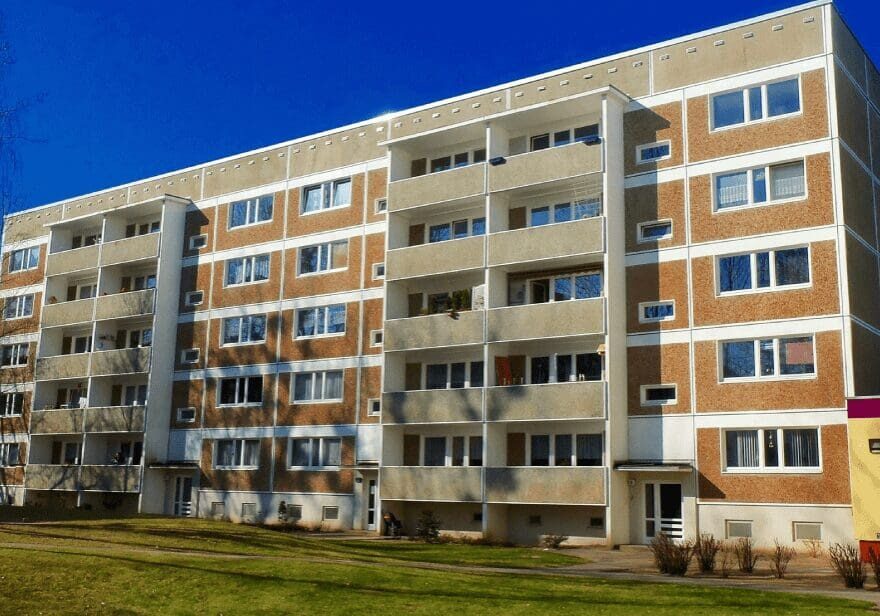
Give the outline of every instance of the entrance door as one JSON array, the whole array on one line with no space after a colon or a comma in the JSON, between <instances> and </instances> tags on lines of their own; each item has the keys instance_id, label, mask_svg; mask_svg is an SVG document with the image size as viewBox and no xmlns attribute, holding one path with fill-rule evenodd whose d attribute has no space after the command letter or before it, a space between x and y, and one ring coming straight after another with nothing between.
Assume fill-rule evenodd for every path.
<instances>
[{"instance_id":1,"label":"entrance door","mask_svg":"<svg viewBox=\"0 0 880 616\"><path fill-rule=\"evenodd\" d=\"M645 484L645 538L647 543L657 535L662 532L672 539L679 540L683 538L682 497L682 486L678 483L664 483L654 482Z\"/></svg>"},{"instance_id":2,"label":"entrance door","mask_svg":"<svg viewBox=\"0 0 880 616\"><path fill-rule=\"evenodd\" d=\"M192 478L187 476L177 476L175 482L175 491L173 507L173 515L178 516L187 517L192 515Z\"/></svg>"},{"instance_id":3,"label":"entrance door","mask_svg":"<svg viewBox=\"0 0 880 616\"><path fill-rule=\"evenodd\" d=\"M367 530L376 530L377 526L376 503L377 481L373 479L368 480L367 495Z\"/></svg>"}]
</instances>

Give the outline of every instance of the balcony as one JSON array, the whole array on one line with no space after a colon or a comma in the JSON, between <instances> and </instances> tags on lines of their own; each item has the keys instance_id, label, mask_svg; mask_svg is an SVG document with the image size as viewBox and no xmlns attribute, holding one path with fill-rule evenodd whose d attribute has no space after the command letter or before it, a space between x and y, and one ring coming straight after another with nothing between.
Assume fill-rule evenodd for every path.
<instances>
[{"instance_id":1,"label":"balcony","mask_svg":"<svg viewBox=\"0 0 880 616\"><path fill-rule=\"evenodd\" d=\"M85 409L84 424L84 432L95 433L109 433L144 432L145 406L115 406L113 407L90 407Z\"/></svg>"},{"instance_id":2,"label":"balcony","mask_svg":"<svg viewBox=\"0 0 880 616\"><path fill-rule=\"evenodd\" d=\"M485 236L466 238L389 250L386 254L386 280L395 280L483 268L485 264Z\"/></svg>"},{"instance_id":3,"label":"balcony","mask_svg":"<svg viewBox=\"0 0 880 616\"><path fill-rule=\"evenodd\" d=\"M488 340L492 342L576 336L596 335L605 333L604 298L571 300L492 309L488 311Z\"/></svg>"},{"instance_id":4,"label":"balcony","mask_svg":"<svg viewBox=\"0 0 880 616\"><path fill-rule=\"evenodd\" d=\"M526 503L572 505L604 505L606 500L605 478L606 472L605 467L501 467L486 469L486 501L492 503Z\"/></svg>"},{"instance_id":5,"label":"balcony","mask_svg":"<svg viewBox=\"0 0 880 616\"><path fill-rule=\"evenodd\" d=\"M27 464L27 465L25 475L25 485L27 489L44 490L59 490L72 491L78 489L80 465Z\"/></svg>"},{"instance_id":6,"label":"balcony","mask_svg":"<svg viewBox=\"0 0 880 616\"><path fill-rule=\"evenodd\" d=\"M101 255L101 266L108 266L127 262L138 261L158 257L160 234L156 233L142 235L104 243Z\"/></svg>"},{"instance_id":7,"label":"balcony","mask_svg":"<svg viewBox=\"0 0 880 616\"><path fill-rule=\"evenodd\" d=\"M489 421L527 421L581 419L599 419L605 417L605 383L601 381L581 381L577 382L495 387L487 389L487 416Z\"/></svg>"},{"instance_id":8,"label":"balcony","mask_svg":"<svg viewBox=\"0 0 880 616\"><path fill-rule=\"evenodd\" d=\"M153 314L155 289L144 290L97 297L97 305L95 315L97 320L122 318Z\"/></svg>"},{"instance_id":9,"label":"balcony","mask_svg":"<svg viewBox=\"0 0 880 616\"><path fill-rule=\"evenodd\" d=\"M496 266L522 262L530 263L551 259L574 259L603 252L605 248L604 224L605 218L598 216L592 218L501 232L491 234L488 239L488 266Z\"/></svg>"},{"instance_id":10,"label":"balcony","mask_svg":"<svg viewBox=\"0 0 880 616\"><path fill-rule=\"evenodd\" d=\"M383 424L417 424L467 422L482 421L483 388L460 388L462 389L427 390L387 393L383 395L382 408Z\"/></svg>"},{"instance_id":11,"label":"balcony","mask_svg":"<svg viewBox=\"0 0 880 616\"><path fill-rule=\"evenodd\" d=\"M92 376L99 376L148 372L150 365L150 347L134 348L94 352L92 356L91 371Z\"/></svg>"},{"instance_id":12,"label":"balcony","mask_svg":"<svg viewBox=\"0 0 880 616\"><path fill-rule=\"evenodd\" d=\"M93 318L95 299L83 299L78 300L44 305L42 312L41 327L54 327L86 322L90 322Z\"/></svg>"},{"instance_id":13,"label":"balcony","mask_svg":"<svg viewBox=\"0 0 880 616\"><path fill-rule=\"evenodd\" d=\"M398 467L382 467L381 472L381 482L382 498L387 500L477 502L481 501L481 467Z\"/></svg>"},{"instance_id":14,"label":"balcony","mask_svg":"<svg viewBox=\"0 0 880 616\"><path fill-rule=\"evenodd\" d=\"M46 266L46 276L60 275L83 270L94 269L98 264L99 244L85 247L53 253L48 255Z\"/></svg>"},{"instance_id":15,"label":"balcony","mask_svg":"<svg viewBox=\"0 0 880 616\"><path fill-rule=\"evenodd\" d=\"M391 182L388 189L388 205L389 211L394 212L429 204L456 200L484 194L486 164L476 164L459 168Z\"/></svg>"},{"instance_id":16,"label":"balcony","mask_svg":"<svg viewBox=\"0 0 880 616\"><path fill-rule=\"evenodd\" d=\"M385 322L385 330L384 347L385 351L393 351L474 344L479 344L483 342L485 315L484 310L458 312L456 319L445 313L418 317L390 320Z\"/></svg>"},{"instance_id":17,"label":"balcony","mask_svg":"<svg viewBox=\"0 0 880 616\"><path fill-rule=\"evenodd\" d=\"M89 355L85 353L80 354L73 354L53 356L49 357L37 358L35 378L39 381L78 378L85 378L88 374Z\"/></svg>"},{"instance_id":18,"label":"balcony","mask_svg":"<svg viewBox=\"0 0 880 616\"><path fill-rule=\"evenodd\" d=\"M70 408L66 409L44 410L34 410L31 414L31 434L69 434L82 432L83 426L83 418L85 414L85 409L79 408Z\"/></svg>"},{"instance_id":19,"label":"balcony","mask_svg":"<svg viewBox=\"0 0 880 616\"><path fill-rule=\"evenodd\" d=\"M80 481L81 489L88 491L113 492L136 492L140 491L141 475L141 467L125 465L83 465Z\"/></svg>"},{"instance_id":20,"label":"balcony","mask_svg":"<svg viewBox=\"0 0 880 616\"><path fill-rule=\"evenodd\" d=\"M579 142L566 145L507 157L505 164L489 167L488 182L489 192L503 191L600 172L603 170L601 145L588 145Z\"/></svg>"}]
</instances>

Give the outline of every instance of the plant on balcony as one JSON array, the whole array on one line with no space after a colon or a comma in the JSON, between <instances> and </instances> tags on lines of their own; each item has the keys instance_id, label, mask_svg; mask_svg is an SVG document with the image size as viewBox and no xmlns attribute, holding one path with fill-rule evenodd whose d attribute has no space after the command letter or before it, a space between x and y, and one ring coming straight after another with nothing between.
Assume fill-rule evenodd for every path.
<instances>
[{"instance_id":1,"label":"plant on balcony","mask_svg":"<svg viewBox=\"0 0 880 616\"><path fill-rule=\"evenodd\" d=\"M466 311L471 309L471 293L470 289L455 290L451 295L451 308L455 311Z\"/></svg>"},{"instance_id":2,"label":"plant on balcony","mask_svg":"<svg viewBox=\"0 0 880 616\"><path fill-rule=\"evenodd\" d=\"M441 521L432 510L423 510L417 521L416 525L414 538L429 543L436 543L439 541Z\"/></svg>"}]
</instances>

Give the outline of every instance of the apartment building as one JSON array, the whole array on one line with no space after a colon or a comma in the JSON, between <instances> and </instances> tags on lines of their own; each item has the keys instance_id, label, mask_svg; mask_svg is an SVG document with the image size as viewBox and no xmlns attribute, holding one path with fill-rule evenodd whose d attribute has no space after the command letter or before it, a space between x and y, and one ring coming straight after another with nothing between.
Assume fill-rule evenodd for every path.
<instances>
[{"instance_id":1,"label":"apartment building","mask_svg":"<svg viewBox=\"0 0 880 616\"><path fill-rule=\"evenodd\" d=\"M5 302L0 395L0 488L6 501L272 522L283 516L306 524L380 531L383 512L392 514L411 530L421 511L432 510L448 531L535 543L545 534L565 534L572 543L645 543L659 532L789 542L873 539L880 530L865 493L880 475L876 422L848 423L847 400L880 394L880 242L877 217L880 176L880 75L831 3L817 2L751 19L9 216L5 224L0 292Z\"/></svg>"}]
</instances>

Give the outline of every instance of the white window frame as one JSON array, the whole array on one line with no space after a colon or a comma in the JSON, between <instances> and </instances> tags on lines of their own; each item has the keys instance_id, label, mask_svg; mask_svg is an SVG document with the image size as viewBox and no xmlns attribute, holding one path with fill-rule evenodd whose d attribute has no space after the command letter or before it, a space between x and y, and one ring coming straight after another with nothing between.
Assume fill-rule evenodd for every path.
<instances>
[{"instance_id":1,"label":"white window frame","mask_svg":"<svg viewBox=\"0 0 880 616\"><path fill-rule=\"evenodd\" d=\"M200 234L196 235L190 236L188 244L189 250L201 250L207 248L208 238L207 234ZM200 246L195 245L197 240L203 240L204 244Z\"/></svg>"},{"instance_id":2,"label":"white window frame","mask_svg":"<svg viewBox=\"0 0 880 616\"><path fill-rule=\"evenodd\" d=\"M575 432L561 431L555 432L549 431L537 431L525 433L525 458L526 466L533 468L563 467L576 468L600 468L606 465L605 463L608 456L607 449L607 445L604 432ZM597 465L577 465L577 437L580 435L599 436L602 444L602 455L601 464ZM549 457L547 466L532 465L532 436L547 436L549 441L548 453ZM569 461L570 465L557 465L555 448L557 436L571 436L572 449Z\"/></svg>"},{"instance_id":3,"label":"white window frame","mask_svg":"<svg viewBox=\"0 0 880 616\"><path fill-rule=\"evenodd\" d=\"M565 198L558 196L558 195L550 200L546 200L540 203L530 205L526 207L526 228L530 229L570 223L582 220L588 220L592 218L598 218L602 216L604 211L604 202L603 195L600 191L598 194L585 198L580 199L560 200ZM579 205L593 203L591 202L598 202L599 208L599 213L595 216L583 218L578 218L574 217L574 208ZM559 221L555 221L555 207L566 205L572 208L572 218L569 220ZM548 215L550 220L546 224L536 225L532 225L533 214L533 210L548 209Z\"/></svg>"},{"instance_id":4,"label":"white window frame","mask_svg":"<svg viewBox=\"0 0 880 616\"><path fill-rule=\"evenodd\" d=\"M33 317L34 312L35 294L25 294L7 297L3 306L3 319L8 321ZM11 302L15 302L15 307L14 316L7 316L7 308L10 306ZM25 313L24 311L27 304L27 298L30 298L30 313Z\"/></svg>"},{"instance_id":5,"label":"white window frame","mask_svg":"<svg viewBox=\"0 0 880 616\"><path fill-rule=\"evenodd\" d=\"M383 280L385 277L385 264L386 263L382 262L372 264L372 280ZM382 273L380 274L378 273L380 268Z\"/></svg>"},{"instance_id":6,"label":"white window frame","mask_svg":"<svg viewBox=\"0 0 880 616\"><path fill-rule=\"evenodd\" d=\"M261 444L259 439L239 438L234 438L230 439L217 439L213 441L212 462L212 468L222 470L255 470L259 468L260 448ZM222 441L242 442L239 457L236 464L230 465L220 465L216 462L219 451L219 443ZM255 442L257 449L257 455L258 465L244 465L242 462L244 461L246 442Z\"/></svg>"},{"instance_id":7,"label":"white window frame","mask_svg":"<svg viewBox=\"0 0 880 616\"><path fill-rule=\"evenodd\" d=\"M757 338L741 338L718 340L716 356L718 361L717 370L719 384L796 380L813 380L819 377L819 367L816 349L816 337L814 333L805 334L788 334L780 336L769 336ZM811 338L814 372L810 373L782 375L780 371L780 340L806 337ZM724 357L724 343L752 342L754 351L755 376L741 377L723 377ZM760 344L761 340L773 340L774 375L760 375Z\"/></svg>"},{"instance_id":8,"label":"white window frame","mask_svg":"<svg viewBox=\"0 0 880 616\"><path fill-rule=\"evenodd\" d=\"M176 409L176 419L178 423L195 423L197 415L197 411L195 407L181 407ZM190 419L184 418L183 414L190 411L192 412L192 418Z\"/></svg>"},{"instance_id":9,"label":"white window frame","mask_svg":"<svg viewBox=\"0 0 880 616\"><path fill-rule=\"evenodd\" d=\"M384 343L384 336L383 329L379 329L375 330L370 330L370 347L382 347Z\"/></svg>"},{"instance_id":10,"label":"white window frame","mask_svg":"<svg viewBox=\"0 0 880 616\"><path fill-rule=\"evenodd\" d=\"M762 427L753 426L724 428L718 431L720 435L721 469L723 474L817 474L823 472L824 464L824 457L821 426L812 425L775 426ZM818 466L813 467L801 466L785 466L784 435L785 430L816 430L818 450ZM740 432L743 431L757 431L759 466L755 467L727 467L727 449L726 436L727 432ZM768 431L775 431L778 451L779 466L765 466L764 433Z\"/></svg>"},{"instance_id":11,"label":"white window frame","mask_svg":"<svg viewBox=\"0 0 880 616\"><path fill-rule=\"evenodd\" d=\"M381 416L381 398L369 398L367 401L367 415L372 417Z\"/></svg>"},{"instance_id":12,"label":"white window frame","mask_svg":"<svg viewBox=\"0 0 880 616\"><path fill-rule=\"evenodd\" d=\"M322 507L322 521L333 522L338 522L339 518L339 506L326 505ZM333 517L330 517L329 512L334 511L335 509L335 513Z\"/></svg>"},{"instance_id":13,"label":"white window frame","mask_svg":"<svg viewBox=\"0 0 880 616\"><path fill-rule=\"evenodd\" d=\"M660 141L644 144L637 146L635 150L636 162L639 165L650 164L670 159L672 156L672 147L671 140L662 140ZM645 159L643 155L645 151L654 148L664 146L664 145L668 146L669 150L667 154L656 158Z\"/></svg>"},{"instance_id":14,"label":"white window frame","mask_svg":"<svg viewBox=\"0 0 880 616\"><path fill-rule=\"evenodd\" d=\"M341 271L348 269L351 260L350 258L351 242L347 237L346 239L303 246L297 249L297 277L301 277L321 275ZM318 269L311 272L302 272L303 263L302 254L303 250L310 248L318 248L319 253L318 260ZM332 244L343 243L347 243L346 262L345 266L336 267L333 262L333 255ZM320 269L321 255L325 250L327 253L327 269Z\"/></svg>"},{"instance_id":15,"label":"white window frame","mask_svg":"<svg viewBox=\"0 0 880 616\"><path fill-rule=\"evenodd\" d=\"M292 437L288 438L287 454L287 469L337 469L342 466L343 446L343 439L339 436L327 436L325 437ZM309 441L309 464L297 466L293 465L293 454L294 450L293 445L294 441ZM326 447L325 442L329 440L339 440L339 455L340 459L338 465L325 464ZM314 448L318 446L318 455L319 465L311 465L314 454Z\"/></svg>"},{"instance_id":16,"label":"white window frame","mask_svg":"<svg viewBox=\"0 0 880 616\"><path fill-rule=\"evenodd\" d=\"M637 243L641 244L657 242L674 238L674 221L671 219L661 219L659 220L645 221L637 224ZM644 229L647 227L656 226L669 224L669 233L659 237L648 238L644 236Z\"/></svg>"},{"instance_id":17,"label":"white window frame","mask_svg":"<svg viewBox=\"0 0 880 616\"><path fill-rule=\"evenodd\" d=\"M345 336L347 332L348 305L345 303L333 304L294 309L293 338L297 340ZM318 331L318 317L320 309L323 309L323 322L324 333L318 333L306 335L298 335L299 314L310 311L315 313L315 330ZM330 308L342 306L344 310L343 328L341 332L328 332Z\"/></svg>"},{"instance_id":18,"label":"white window frame","mask_svg":"<svg viewBox=\"0 0 880 616\"><path fill-rule=\"evenodd\" d=\"M426 175L441 173L458 169L476 164L485 164L488 159L488 151L485 145L477 147L471 147L461 152L461 146L451 149L443 150L443 153L430 155L425 157L426 163ZM446 157L450 158L450 166L449 168L436 171L432 171L432 162ZM467 163L459 165L455 165L455 157L463 154L467 154ZM484 160L475 163L476 152L484 150Z\"/></svg>"},{"instance_id":19,"label":"white window frame","mask_svg":"<svg viewBox=\"0 0 880 616\"><path fill-rule=\"evenodd\" d=\"M426 466L426 440L429 438L441 438L445 439L444 450L445 451L443 467L469 467L478 468L486 466L486 440L482 434L420 434L419 465L429 468L439 468L439 465ZM481 456L481 465L471 465L471 439L482 439ZM458 465L453 464L454 448L454 437L464 438L464 443L462 459L462 464Z\"/></svg>"},{"instance_id":20,"label":"white window frame","mask_svg":"<svg viewBox=\"0 0 880 616\"><path fill-rule=\"evenodd\" d=\"M223 282L224 288L229 288L268 283L271 277L271 254L260 254L251 256L231 258L224 261ZM243 272L247 272L246 261L251 261L251 273L252 281L244 280L245 276L242 276L243 282L228 283L228 272L229 264L233 261L241 261L241 265ZM262 259L264 256L267 260L268 266L267 265L268 273L266 279L257 280L253 280L256 270L257 259Z\"/></svg>"},{"instance_id":21,"label":"white window frame","mask_svg":"<svg viewBox=\"0 0 880 616\"><path fill-rule=\"evenodd\" d=\"M670 406L678 404L678 390L677 383L664 383L660 384L649 384L640 386L640 403L643 407L666 406ZM654 389L662 389L664 388L673 388L675 393L675 397L667 400L647 400L647 391Z\"/></svg>"},{"instance_id":22,"label":"white window frame","mask_svg":"<svg viewBox=\"0 0 880 616\"><path fill-rule=\"evenodd\" d=\"M594 270L580 271L567 274L561 274L531 277L524 279L525 288L524 303L519 305L536 305L532 292L532 283L539 280L549 280L548 301L541 303L546 304L559 302L582 301L588 301L604 298L605 285L606 281L604 271L600 269L592 269ZM579 276L587 276L590 275L599 275L602 283L602 287L600 295L596 297L580 298L575 297L575 279ZM561 279L567 279L571 282L572 298L565 300L555 300L555 285L556 281Z\"/></svg>"},{"instance_id":23,"label":"white window frame","mask_svg":"<svg viewBox=\"0 0 880 616\"><path fill-rule=\"evenodd\" d=\"M255 407L263 405L263 388L265 384L263 380L264 375L251 375L247 376L224 377L217 380L216 406L224 408L241 407ZM222 392L222 383L228 380L236 380L236 387L235 402L229 403L225 403L221 402ZM250 378L261 377L261 400L258 402L247 402L249 388ZM238 402L239 398L243 401Z\"/></svg>"},{"instance_id":24,"label":"white window frame","mask_svg":"<svg viewBox=\"0 0 880 616\"><path fill-rule=\"evenodd\" d=\"M803 82L800 73L742 87L710 93L708 103L708 110L710 133L723 131L785 118L795 117L804 113ZM793 80L798 80L799 111L772 116L767 115L768 102L767 97L767 86ZM728 94L740 91L743 98L744 122L732 124L721 127L715 127L714 108L713 100L716 96ZM761 95L762 117L756 120L749 120L749 108L748 91L754 88L761 88Z\"/></svg>"},{"instance_id":25,"label":"white window frame","mask_svg":"<svg viewBox=\"0 0 880 616\"><path fill-rule=\"evenodd\" d=\"M733 253L717 255L714 259L716 296L723 297L737 295L761 293L785 291L811 288L813 283L812 260L813 253L810 243L756 251ZM775 256L777 252L781 252L807 248L807 270L810 280L806 283L782 284L777 283ZM720 260L726 258L739 257L748 255L750 259L750 270L751 288L728 291L721 291L721 275ZM757 256L761 253L769 253L769 269L770 285L766 287L757 287L758 272L757 265Z\"/></svg>"},{"instance_id":26,"label":"white window frame","mask_svg":"<svg viewBox=\"0 0 880 616\"><path fill-rule=\"evenodd\" d=\"M353 181L351 176L339 178L318 184L314 184L303 187L300 194L300 205L299 212L300 216L306 216L313 215L335 209L341 209L351 206L351 198L353 187ZM304 210L306 203L306 196L309 191L314 189L320 189L321 192L320 207L316 210L308 212ZM342 204L334 205L337 187L340 183L349 183L349 202ZM325 193L329 190L329 199L325 200ZM331 204L327 207L323 207L325 202Z\"/></svg>"},{"instance_id":27,"label":"white window frame","mask_svg":"<svg viewBox=\"0 0 880 616\"><path fill-rule=\"evenodd\" d=\"M233 347L254 345L265 344L268 336L268 318L266 314L250 314L223 318L219 334L221 347ZM250 331L251 320L262 318L264 322L264 338L260 340L246 340L242 341L242 334L245 330L245 322L247 322L247 331ZM225 342L225 336L227 323L236 319L239 323L239 332L238 341L234 342Z\"/></svg>"},{"instance_id":28,"label":"white window frame","mask_svg":"<svg viewBox=\"0 0 880 616\"><path fill-rule=\"evenodd\" d=\"M231 202L228 207L227 218L227 231L238 229L247 228L269 223L274 219L275 209L274 194L268 194L252 198ZM245 204L246 211L245 220L243 224L233 226L232 221L234 205ZM272 216L267 219L259 219L260 209L260 200L268 197L271 201Z\"/></svg>"},{"instance_id":29,"label":"white window frame","mask_svg":"<svg viewBox=\"0 0 880 616\"><path fill-rule=\"evenodd\" d=\"M28 365L29 349L29 343L14 343L0 346L0 352L7 347L12 347L12 355L13 361L8 365L2 365L0 368L5 369L21 368ZM73 347L73 341L71 341L72 349ZM24 353L20 350L24 348ZM24 359L22 362L22 356L22 354Z\"/></svg>"},{"instance_id":30,"label":"white window frame","mask_svg":"<svg viewBox=\"0 0 880 616\"><path fill-rule=\"evenodd\" d=\"M10 274L32 270L39 268L40 252L40 246L34 246L10 251L8 259L8 271ZM19 253L24 253L22 259L22 267L16 269L12 269L14 256Z\"/></svg>"},{"instance_id":31,"label":"white window frame","mask_svg":"<svg viewBox=\"0 0 880 616\"><path fill-rule=\"evenodd\" d=\"M374 213L377 214L387 213L387 197L381 197L374 200ZM381 204L384 204L384 206L380 207Z\"/></svg>"},{"instance_id":32,"label":"white window frame","mask_svg":"<svg viewBox=\"0 0 880 616\"><path fill-rule=\"evenodd\" d=\"M815 521L806 521L801 520L792 522L792 535L793 541L813 541L813 539L802 539L798 537L798 526L811 526L818 527L818 531L819 538L815 541L823 542L824 540L823 523Z\"/></svg>"},{"instance_id":33,"label":"white window frame","mask_svg":"<svg viewBox=\"0 0 880 616\"><path fill-rule=\"evenodd\" d=\"M0 401L3 401L0 405L0 418L9 417L18 417L22 416L24 407L24 393L22 392L6 391L8 392L0 392ZM15 401L16 397L20 400L19 411L15 412L16 405Z\"/></svg>"},{"instance_id":34,"label":"white window frame","mask_svg":"<svg viewBox=\"0 0 880 616\"><path fill-rule=\"evenodd\" d=\"M187 307L193 307L201 305L204 303L204 291L200 290L192 291L186 293L184 298L184 302ZM193 296L197 294L201 295L201 299L197 302L193 301Z\"/></svg>"},{"instance_id":35,"label":"white window frame","mask_svg":"<svg viewBox=\"0 0 880 616\"><path fill-rule=\"evenodd\" d=\"M660 301L642 302L638 304L639 322L643 324L658 323L672 321L676 319L676 304L675 300L658 300ZM671 305L673 313L672 316L668 316L657 318L650 318L645 315L645 309L664 305Z\"/></svg>"},{"instance_id":36,"label":"white window frame","mask_svg":"<svg viewBox=\"0 0 880 616\"><path fill-rule=\"evenodd\" d=\"M714 173L710 175L712 208L713 213L720 214L754 208L804 201L809 198L808 166L805 158L791 159L761 166L757 166ZM786 166L798 162L802 162L804 173L804 194L798 196L779 199L773 199L771 192L771 174L774 167ZM735 206L719 207L716 183L718 177L732 175L746 173L747 203ZM754 196L754 173L758 170L763 170L765 179L765 187L766 197L764 201L756 202Z\"/></svg>"},{"instance_id":37,"label":"white window frame","mask_svg":"<svg viewBox=\"0 0 880 616\"><path fill-rule=\"evenodd\" d=\"M422 375L421 385L424 387L423 391L439 391L453 389L458 390L472 388L471 382L472 368L473 363L481 362L484 363L483 372L483 387L486 387L486 381L485 362L480 358L475 360L453 361L438 361L435 363L424 362L421 369ZM446 375L445 388L427 389L427 371L429 365L442 365L446 367ZM459 363L465 364L465 377L464 386L460 388L451 388L451 365Z\"/></svg>"},{"instance_id":38,"label":"white window frame","mask_svg":"<svg viewBox=\"0 0 880 616\"><path fill-rule=\"evenodd\" d=\"M426 244L437 244L445 242L466 239L474 237L484 237L487 233L487 221L485 215L479 215L470 217L458 218L451 220L444 219L440 221L430 222L424 224L424 239ZM449 226L450 236L447 240L430 241L431 227ZM463 222L467 225L467 234L463 237L455 238L455 224ZM484 227L484 233L480 234L474 234L473 226L476 220L482 220Z\"/></svg>"},{"instance_id":39,"label":"white window frame","mask_svg":"<svg viewBox=\"0 0 880 616\"><path fill-rule=\"evenodd\" d=\"M9 442L5 443L0 443L0 467L5 468L9 468L23 465L20 459L21 455L21 444L18 442ZM10 463L10 460L14 457L9 454L14 449L15 450L14 463Z\"/></svg>"},{"instance_id":40,"label":"white window frame","mask_svg":"<svg viewBox=\"0 0 880 616\"><path fill-rule=\"evenodd\" d=\"M291 377L289 399L290 404L298 405L313 404L333 404L343 402L345 395L345 371L342 369L331 369L329 370L308 371L291 373ZM339 398L327 398L323 397L326 393L327 373L337 373L341 373L341 385ZM297 377L304 377L309 375L310 379L311 398L303 400L296 400L296 381ZM315 398L315 392L317 380L314 376L319 374L321 375L321 398Z\"/></svg>"},{"instance_id":41,"label":"white window frame","mask_svg":"<svg viewBox=\"0 0 880 616\"><path fill-rule=\"evenodd\" d=\"M200 348L191 348L189 349L182 349L180 357L180 364L197 364L200 360ZM187 359L187 354L195 352L195 358L191 359Z\"/></svg>"},{"instance_id":42,"label":"white window frame","mask_svg":"<svg viewBox=\"0 0 880 616\"><path fill-rule=\"evenodd\" d=\"M725 519L725 539L737 539L741 538L746 537L746 535L731 535L730 530L730 523L739 524L747 524L749 527L749 533L747 536L749 538L753 537L754 529L754 524L753 520L743 520Z\"/></svg>"}]
</instances>

